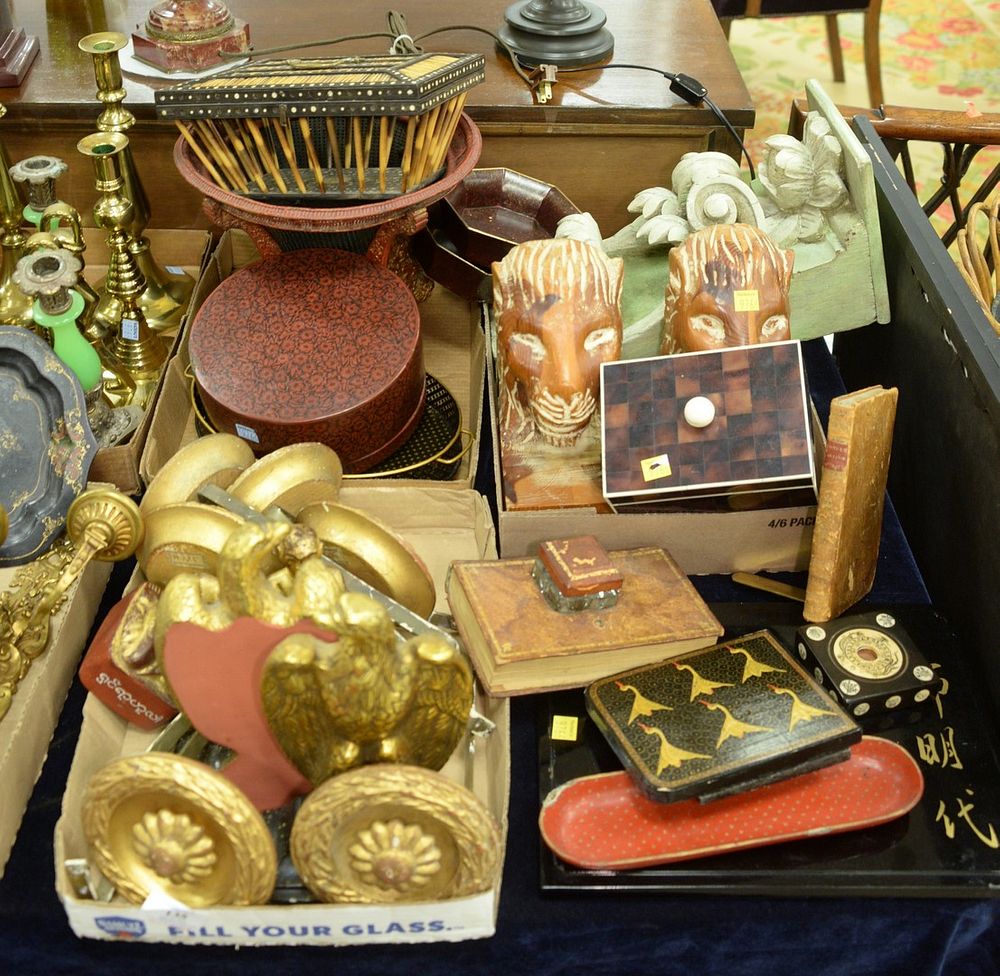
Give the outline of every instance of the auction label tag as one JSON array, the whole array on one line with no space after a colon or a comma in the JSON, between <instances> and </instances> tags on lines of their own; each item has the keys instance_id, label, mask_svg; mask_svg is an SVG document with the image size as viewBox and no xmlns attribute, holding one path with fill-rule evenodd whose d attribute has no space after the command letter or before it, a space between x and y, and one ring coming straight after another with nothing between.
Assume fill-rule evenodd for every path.
<instances>
[{"instance_id":1,"label":"auction label tag","mask_svg":"<svg viewBox=\"0 0 1000 976\"><path fill-rule=\"evenodd\" d=\"M181 266L166 266L166 269L171 275L184 276L186 273Z\"/></svg>"},{"instance_id":2,"label":"auction label tag","mask_svg":"<svg viewBox=\"0 0 1000 976\"><path fill-rule=\"evenodd\" d=\"M750 289L748 290L735 290L733 294L734 308L736 312L755 312L759 311L759 294L757 289Z\"/></svg>"},{"instance_id":3,"label":"auction label tag","mask_svg":"<svg viewBox=\"0 0 1000 976\"><path fill-rule=\"evenodd\" d=\"M123 318L121 321L121 335L123 339L135 341L139 339L139 322L134 319L127 319Z\"/></svg>"},{"instance_id":4,"label":"auction label tag","mask_svg":"<svg viewBox=\"0 0 1000 976\"><path fill-rule=\"evenodd\" d=\"M235 426L235 431L238 436L246 440L256 443L260 442L258 434L253 428L237 423Z\"/></svg>"},{"instance_id":5,"label":"auction label tag","mask_svg":"<svg viewBox=\"0 0 1000 976\"><path fill-rule=\"evenodd\" d=\"M552 720L551 739L555 741L568 741L573 742L577 740L578 736L579 719L575 716L555 715Z\"/></svg>"}]
</instances>

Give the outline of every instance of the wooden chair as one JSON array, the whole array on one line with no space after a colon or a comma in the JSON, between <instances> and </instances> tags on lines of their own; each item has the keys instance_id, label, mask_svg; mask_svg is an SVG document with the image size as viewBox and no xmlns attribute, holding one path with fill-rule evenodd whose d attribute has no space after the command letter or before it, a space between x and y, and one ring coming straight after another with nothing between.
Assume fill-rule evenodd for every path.
<instances>
[{"instance_id":1,"label":"wooden chair","mask_svg":"<svg viewBox=\"0 0 1000 976\"><path fill-rule=\"evenodd\" d=\"M876 109L840 106L841 114L850 119L857 115L868 116L892 158L901 162L903 175L910 189L917 195L916 183L909 148L910 142L935 142L941 145L943 153L942 169L939 184L920 204L929 217L946 201L951 203L955 221L940 235L944 246L950 246L966 222L969 209L985 201L1000 181L1000 162L987 174L981 184L970 192L962 185L973 160L984 147L1000 145L1000 114L992 113L971 117L965 112L889 106ZM792 105L788 129L790 134L801 137L807 106L806 100L796 99Z\"/></svg>"},{"instance_id":2,"label":"wooden chair","mask_svg":"<svg viewBox=\"0 0 1000 976\"><path fill-rule=\"evenodd\" d=\"M864 12L863 50L870 105L877 107L883 103L879 40L879 24L882 0L712 0L713 6L727 36L733 19L757 17L788 17L823 15L825 20L834 81L842 83L845 79L837 18L838 13Z\"/></svg>"}]
</instances>

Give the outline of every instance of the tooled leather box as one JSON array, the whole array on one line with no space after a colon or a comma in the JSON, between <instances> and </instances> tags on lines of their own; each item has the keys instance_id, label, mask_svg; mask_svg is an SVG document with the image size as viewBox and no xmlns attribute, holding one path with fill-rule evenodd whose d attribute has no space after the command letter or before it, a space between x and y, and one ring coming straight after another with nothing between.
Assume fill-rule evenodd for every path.
<instances>
[{"instance_id":1,"label":"tooled leather box","mask_svg":"<svg viewBox=\"0 0 1000 976\"><path fill-rule=\"evenodd\" d=\"M425 384L418 308L411 292L397 276L364 257L332 249L290 251L253 264L228 277L208 296L191 325L189 344L192 367L205 408L218 430L243 437L259 455L292 443L319 440L339 454L345 472L363 472L392 453L414 430L424 411Z\"/></svg>"},{"instance_id":2,"label":"tooled leather box","mask_svg":"<svg viewBox=\"0 0 1000 976\"><path fill-rule=\"evenodd\" d=\"M763 630L663 662L600 679L586 689L586 709L637 783L653 799L670 802L696 796L704 800L751 788L847 759L849 746L860 740L861 730L769 631Z\"/></svg>"},{"instance_id":3,"label":"tooled leather box","mask_svg":"<svg viewBox=\"0 0 1000 976\"><path fill-rule=\"evenodd\" d=\"M799 341L791 341L605 363L601 372L602 493L616 511L725 510L780 504L816 504L816 475L811 432L811 416ZM715 414L708 426L697 428L685 420L685 405L696 396L709 399Z\"/></svg>"}]
</instances>

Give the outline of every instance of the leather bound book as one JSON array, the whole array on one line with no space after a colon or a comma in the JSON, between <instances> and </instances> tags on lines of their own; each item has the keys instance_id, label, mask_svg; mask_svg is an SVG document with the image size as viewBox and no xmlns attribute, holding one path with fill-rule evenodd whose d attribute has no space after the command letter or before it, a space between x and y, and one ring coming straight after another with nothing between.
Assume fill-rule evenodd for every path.
<instances>
[{"instance_id":1,"label":"leather bound book","mask_svg":"<svg viewBox=\"0 0 1000 976\"><path fill-rule=\"evenodd\" d=\"M838 616L869 592L874 581L881 531L884 501L898 391L875 386L836 398L832 402L803 614L806 621L823 622Z\"/></svg>"},{"instance_id":2,"label":"leather bound book","mask_svg":"<svg viewBox=\"0 0 1000 976\"><path fill-rule=\"evenodd\" d=\"M609 558L622 576L621 592L615 605L560 614L548 605L532 575L533 558L480 561L453 562L446 585L450 608L479 678L490 695L503 696L584 686L598 677L711 645L724 630L669 554L661 548L610 551Z\"/></svg>"},{"instance_id":3,"label":"leather bound book","mask_svg":"<svg viewBox=\"0 0 1000 976\"><path fill-rule=\"evenodd\" d=\"M632 670L596 681L586 691L586 709L638 785L653 799L668 802L694 797L706 800L761 786L847 759L850 746L860 740L861 729L769 631L760 631L657 664Z\"/></svg>"}]
</instances>

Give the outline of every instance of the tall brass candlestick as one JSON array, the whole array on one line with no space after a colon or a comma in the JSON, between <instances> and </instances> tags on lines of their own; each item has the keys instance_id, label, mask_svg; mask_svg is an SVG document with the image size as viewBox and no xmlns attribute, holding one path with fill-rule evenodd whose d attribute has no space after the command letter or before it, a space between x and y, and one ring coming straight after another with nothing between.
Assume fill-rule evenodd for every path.
<instances>
[{"instance_id":1,"label":"tall brass candlestick","mask_svg":"<svg viewBox=\"0 0 1000 976\"><path fill-rule=\"evenodd\" d=\"M151 253L149 240L143 234L150 217L149 203L135 164L132 152L129 147L123 154L121 166L125 184L125 192L133 206L130 230L132 239L130 247L146 283L139 301L151 328L160 331L177 327L190 297L194 281L184 273L171 274L158 264ZM134 115L123 106L125 91L117 52L127 45L126 35L116 32L101 32L88 35L79 41L79 48L93 57L98 99L105 107L97 119L97 127L101 132L127 134L135 122ZM104 291L96 315L109 324L119 321L120 315L113 298L101 284L97 291Z\"/></svg>"},{"instance_id":2,"label":"tall brass candlestick","mask_svg":"<svg viewBox=\"0 0 1000 976\"><path fill-rule=\"evenodd\" d=\"M142 407L147 406L168 353L167 342L150 329L139 300L146 289L146 281L131 247L134 206L124 190L123 165L129 140L119 133L99 133L84 137L78 144L79 151L92 159L96 177L96 187L101 196L94 208L95 223L108 232L109 264L104 291L115 300L114 307L120 313L105 344L105 355L115 364L123 368L136 384L130 397L119 397L122 403L130 402Z\"/></svg>"},{"instance_id":3,"label":"tall brass candlestick","mask_svg":"<svg viewBox=\"0 0 1000 976\"><path fill-rule=\"evenodd\" d=\"M23 229L22 203L16 187L9 173L11 163L5 147L0 140L0 250L2 254L0 261L0 324L27 326L33 325L32 299L24 295L11 279L18 261L23 255L27 238ZM0 102L0 119L6 114L6 107Z\"/></svg>"}]
</instances>

